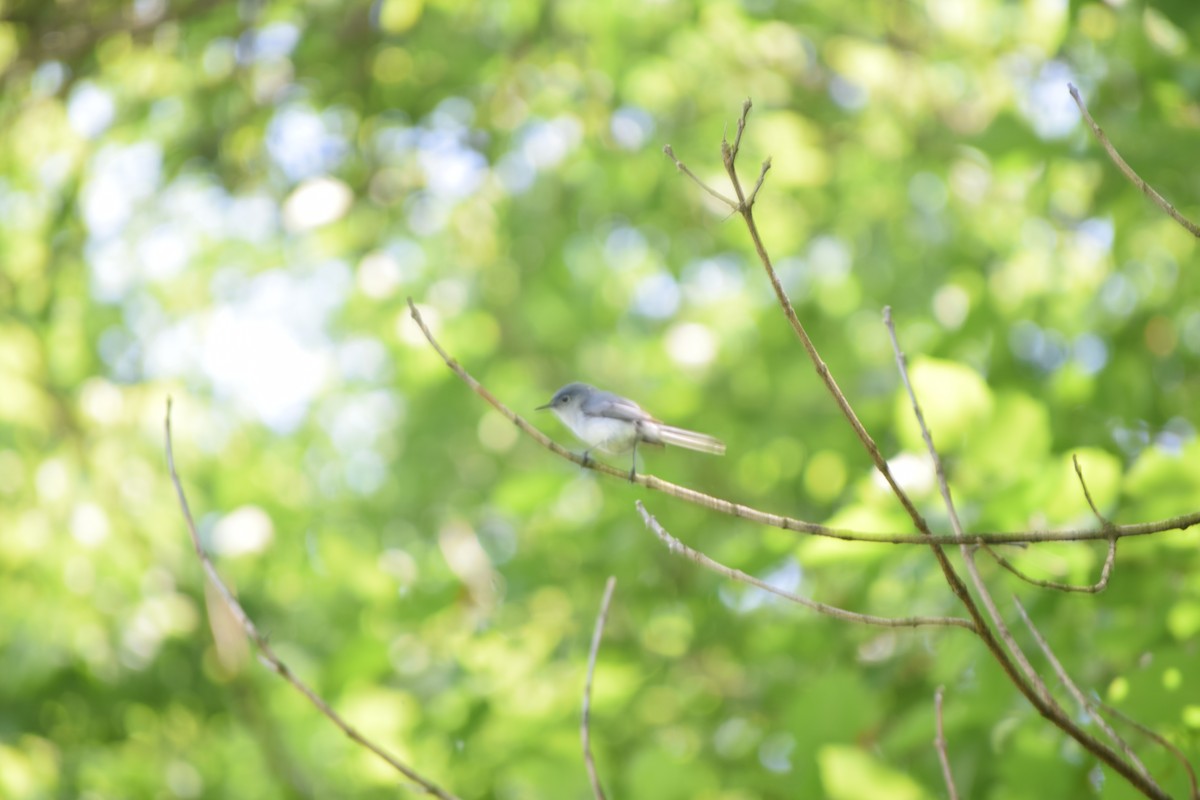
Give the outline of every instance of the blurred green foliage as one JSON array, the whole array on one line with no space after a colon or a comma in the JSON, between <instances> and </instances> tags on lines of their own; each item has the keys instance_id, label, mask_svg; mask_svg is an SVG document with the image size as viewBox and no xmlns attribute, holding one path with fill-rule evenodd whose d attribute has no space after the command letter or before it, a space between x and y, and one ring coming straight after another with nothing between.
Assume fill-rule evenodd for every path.
<instances>
[{"instance_id":1,"label":"blurred green foliage","mask_svg":"<svg viewBox=\"0 0 1200 800\"><path fill-rule=\"evenodd\" d=\"M598 768L614 798L937 798L945 793L933 747L933 688L945 683L948 750L964 797L1132 797L1132 791L1029 709L972 637L959 630L882 631L849 626L776 602L670 556L642 526L632 507L639 496L670 531L716 558L826 602L872 613L954 613L955 605L927 551L816 541L714 515L575 468L532 445L447 371L408 319L403 298L413 295L453 354L512 408L527 413L567 380L584 379L638 399L660 417L725 438L727 457L650 452L642 468L708 492L790 515L877 531L908 530L778 312L741 225L673 169L663 143L723 192L718 143L747 95L756 102L742 149L747 177L774 158L757 210L764 238L807 327L846 394L933 520L945 522L878 313L890 304L966 523L974 531L1093 523L1070 466L1078 452L1101 511L1127 523L1200 508L1200 305L1194 241L1122 178L1081 124L1065 88L1073 80L1126 160L1192 219L1200 218L1200 178L1189 157L1200 134L1200 8L1185 0L840 2L562 2L6 0L0 12L0 797L394 797L396 778L242 650L219 606L209 603L164 467L161 424L167 395L175 396L176 458L216 563L288 663L363 731L463 798L589 798L577 735L588 639L606 575L620 579L596 675L592 730ZM1016 590L1078 683L1200 756L1200 564L1194 532L1123 541L1112 586L1098 597L1043 594L984 566L1011 623ZM1103 546L1041 546L1012 556L1028 572L1060 580L1094 581ZM1130 734L1148 766L1174 794L1187 791L1182 769L1159 749ZM556 438L570 437L553 418L533 418Z\"/></svg>"}]
</instances>

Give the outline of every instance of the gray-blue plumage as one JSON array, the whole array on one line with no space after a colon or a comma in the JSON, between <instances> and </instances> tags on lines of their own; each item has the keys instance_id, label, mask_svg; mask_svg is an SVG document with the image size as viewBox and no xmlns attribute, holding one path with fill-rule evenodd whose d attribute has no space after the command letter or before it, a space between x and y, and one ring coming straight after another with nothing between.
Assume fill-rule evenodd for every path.
<instances>
[{"instance_id":1,"label":"gray-blue plumage","mask_svg":"<svg viewBox=\"0 0 1200 800\"><path fill-rule=\"evenodd\" d=\"M725 453L725 446L720 440L704 434L668 425L653 417L632 400L579 382L574 382L564 386L556 392L551 401L539 408L552 410L574 434L588 445L588 451L595 449L610 453L620 453L633 448L636 458L636 447L640 443L662 446L668 444L717 455Z\"/></svg>"}]
</instances>

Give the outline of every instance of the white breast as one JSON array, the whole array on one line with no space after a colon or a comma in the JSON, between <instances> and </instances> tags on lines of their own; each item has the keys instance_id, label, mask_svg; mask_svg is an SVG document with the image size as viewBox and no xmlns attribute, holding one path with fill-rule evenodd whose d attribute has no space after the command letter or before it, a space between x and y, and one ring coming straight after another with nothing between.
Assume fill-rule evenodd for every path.
<instances>
[{"instance_id":1,"label":"white breast","mask_svg":"<svg viewBox=\"0 0 1200 800\"><path fill-rule=\"evenodd\" d=\"M609 453L619 453L628 450L634 443L636 432L634 424L628 421L601 417L586 416L581 419L578 426L574 428L575 434L591 447Z\"/></svg>"}]
</instances>

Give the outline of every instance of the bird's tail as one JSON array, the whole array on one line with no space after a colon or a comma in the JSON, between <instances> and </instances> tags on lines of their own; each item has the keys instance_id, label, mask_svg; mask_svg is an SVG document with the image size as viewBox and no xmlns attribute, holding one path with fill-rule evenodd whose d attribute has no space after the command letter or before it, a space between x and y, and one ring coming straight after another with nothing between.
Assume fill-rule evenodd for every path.
<instances>
[{"instance_id":1,"label":"bird's tail","mask_svg":"<svg viewBox=\"0 0 1200 800\"><path fill-rule=\"evenodd\" d=\"M659 436L664 443L710 454L721 455L725 453L726 447L723 442L709 435L667 425L660 425L658 430Z\"/></svg>"}]
</instances>

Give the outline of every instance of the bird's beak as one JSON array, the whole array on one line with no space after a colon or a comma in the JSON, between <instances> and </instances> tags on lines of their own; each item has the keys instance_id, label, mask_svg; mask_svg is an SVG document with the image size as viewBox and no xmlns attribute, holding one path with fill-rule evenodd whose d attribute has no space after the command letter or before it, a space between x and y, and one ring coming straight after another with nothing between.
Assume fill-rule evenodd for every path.
<instances>
[{"instance_id":1,"label":"bird's beak","mask_svg":"<svg viewBox=\"0 0 1200 800\"><path fill-rule=\"evenodd\" d=\"M552 402L536 407L535 410L545 410L551 408L552 404Z\"/></svg>"}]
</instances>

